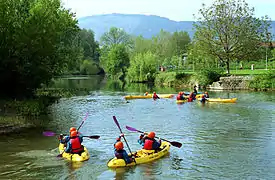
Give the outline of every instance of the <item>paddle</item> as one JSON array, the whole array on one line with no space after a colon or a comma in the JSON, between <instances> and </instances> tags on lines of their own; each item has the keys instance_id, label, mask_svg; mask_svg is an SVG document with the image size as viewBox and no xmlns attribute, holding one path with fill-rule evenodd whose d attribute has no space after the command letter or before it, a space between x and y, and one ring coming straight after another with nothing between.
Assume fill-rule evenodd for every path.
<instances>
[{"instance_id":1,"label":"paddle","mask_svg":"<svg viewBox=\"0 0 275 180\"><path fill-rule=\"evenodd\" d=\"M44 134L42 135L47 136L53 136L60 135L60 134L52 132L53 131L46 131L42 133ZM97 135L92 135L90 136L82 136L85 137L92 139L98 139L101 137ZM65 135L67 134L62 134Z\"/></svg>"},{"instance_id":2,"label":"paddle","mask_svg":"<svg viewBox=\"0 0 275 180\"><path fill-rule=\"evenodd\" d=\"M88 116L88 112L87 111L86 115L82 121L80 125L77 130L78 132L80 128L81 128ZM62 153L58 154L57 157L62 157L62 156L65 151L65 148Z\"/></svg>"},{"instance_id":3,"label":"paddle","mask_svg":"<svg viewBox=\"0 0 275 180\"><path fill-rule=\"evenodd\" d=\"M119 124L115 116L113 116L113 119L119 129L121 134L123 134ZM131 153L132 156L132 154L131 150L127 142L125 137L123 135L124 141L125 141L130 153ZM133 158L133 159L136 164L135 158Z\"/></svg>"},{"instance_id":4,"label":"paddle","mask_svg":"<svg viewBox=\"0 0 275 180\"><path fill-rule=\"evenodd\" d=\"M165 139L159 138L160 139L164 141L166 141L170 143L172 145L179 148L183 145L182 144L178 142L172 141L172 142ZM138 132L141 133L145 133L132 127L126 126L126 128L130 131ZM157 136L156 138L158 138Z\"/></svg>"}]
</instances>

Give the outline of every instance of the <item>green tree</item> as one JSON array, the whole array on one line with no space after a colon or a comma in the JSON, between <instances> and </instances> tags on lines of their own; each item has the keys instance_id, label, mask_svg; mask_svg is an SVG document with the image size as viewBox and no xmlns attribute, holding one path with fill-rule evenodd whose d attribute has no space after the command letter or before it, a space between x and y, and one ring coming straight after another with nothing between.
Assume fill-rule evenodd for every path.
<instances>
[{"instance_id":1,"label":"green tree","mask_svg":"<svg viewBox=\"0 0 275 180\"><path fill-rule=\"evenodd\" d=\"M96 40L95 42L94 32L92 30L82 29L80 32L80 42L84 52L84 59L89 59L94 61L98 63L99 61L99 54L100 56L99 49L99 44Z\"/></svg>"},{"instance_id":2,"label":"green tree","mask_svg":"<svg viewBox=\"0 0 275 180\"><path fill-rule=\"evenodd\" d=\"M113 47L103 49L102 51L102 55L100 58L100 63L106 73L113 78L124 79L125 75L126 75L127 69L129 66L129 55L127 51L125 46L122 44L118 44L116 45L111 46Z\"/></svg>"},{"instance_id":3,"label":"green tree","mask_svg":"<svg viewBox=\"0 0 275 180\"><path fill-rule=\"evenodd\" d=\"M200 17L195 25L196 31L194 38L194 43L201 43L200 47L201 50L218 58L221 64L226 64L227 73L229 73L229 62L236 60L246 60L251 58L255 56L260 43L262 39L265 32L265 27L269 25L265 19L254 18L254 9L249 7L247 3L243 0L216 0L210 7L206 7L203 3L203 7L199 11Z\"/></svg>"},{"instance_id":4,"label":"green tree","mask_svg":"<svg viewBox=\"0 0 275 180\"><path fill-rule=\"evenodd\" d=\"M0 35L1 42L0 45L0 82L3 86L0 90L1 96L16 97L30 95L32 95L34 90L40 87L42 83L47 83L56 75L58 75L68 68L69 64L75 61L76 56L80 55L81 49L78 44L77 36L79 31L75 17L70 11L63 8L60 0L27 0L23 1L11 0L6 0L0 2L0 28L1 26Z\"/></svg>"},{"instance_id":5,"label":"green tree","mask_svg":"<svg viewBox=\"0 0 275 180\"><path fill-rule=\"evenodd\" d=\"M154 81L157 70L157 56L149 51L144 53L139 53L132 57L130 61L130 66L128 70L127 76L127 80L131 82L139 82L150 81Z\"/></svg>"},{"instance_id":6,"label":"green tree","mask_svg":"<svg viewBox=\"0 0 275 180\"><path fill-rule=\"evenodd\" d=\"M119 28L113 27L108 30L110 31L104 33L101 37L101 43L103 46L107 46L110 47L114 45L122 44L128 47L132 47L133 43L131 36L128 34L123 30Z\"/></svg>"},{"instance_id":7,"label":"green tree","mask_svg":"<svg viewBox=\"0 0 275 180\"><path fill-rule=\"evenodd\" d=\"M189 45L191 41L190 37L188 33L183 31L179 31L181 32L174 32L172 35L172 40L174 44L173 46L175 53L173 54L179 57L182 57L183 54L187 53L188 48L188 44Z\"/></svg>"}]
</instances>

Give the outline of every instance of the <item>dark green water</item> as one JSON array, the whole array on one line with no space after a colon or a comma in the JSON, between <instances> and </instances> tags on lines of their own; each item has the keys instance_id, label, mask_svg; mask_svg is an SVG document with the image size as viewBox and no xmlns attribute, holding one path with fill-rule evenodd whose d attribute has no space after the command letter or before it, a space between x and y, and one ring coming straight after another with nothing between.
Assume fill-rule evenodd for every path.
<instances>
[{"instance_id":1,"label":"dark green water","mask_svg":"<svg viewBox=\"0 0 275 180\"><path fill-rule=\"evenodd\" d=\"M125 86L96 78L82 80L61 80L57 82L56 87L71 88L84 88L86 92L70 98L64 98L50 107L50 123L45 125L45 129L36 129L18 134L3 136L0 140L0 154L1 158L0 165L0 179L136 179L236 179L274 179L275 175L275 97L273 92L209 92L211 97L237 97L238 101L234 104L211 103L203 105L198 102L186 103L178 106L173 99L162 99L155 101L148 99L132 100L126 103L122 96L128 94L141 94L146 91L146 87L137 85ZM140 134L127 131L124 126L128 125L147 132L153 130L159 136L172 141L177 141L183 144L182 148L171 147L170 154L161 159L151 163L128 168L122 168L114 170L110 169L106 166L107 161L113 157L113 144L116 138L120 133L112 118L114 114L117 118L132 150L136 150L140 148L136 141ZM45 130L50 130L56 132L67 132L71 126L79 126L87 111L89 115L81 130L84 135L100 135L101 139L97 140L84 139L84 144L89 150L91 157L89 161L78 164L73 164L62 159L56 158L58 142L56 137L44 137L41 133ZM168 93L177 93L174 89L167 89L156 88L157 92Z\"/></svg>"}]
</instances>

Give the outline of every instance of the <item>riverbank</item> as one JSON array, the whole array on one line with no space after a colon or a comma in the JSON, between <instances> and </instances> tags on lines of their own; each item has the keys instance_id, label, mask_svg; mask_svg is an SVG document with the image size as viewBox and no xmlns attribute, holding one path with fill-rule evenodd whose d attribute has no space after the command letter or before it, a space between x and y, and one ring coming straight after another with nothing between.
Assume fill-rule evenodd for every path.
<instances>
[{"instance_id":1,"label":"riverbank","mask_svg":"<svg viewBox=\"0 0 275 180\"><path fill-rule=\"evenodd\" d=\"M27 128L32 128L41 126L42 123L40 117L48 114L48 106L49 106L55 102L59 97L40 95L33 99L15 100L8 99L2 100L0 102L0 134L5 134L13 132L18 132Z\"/></svg>"},{"instance_id":2,"label":"riverbank","mask_svg":"<svg viewBox=\"0 0 275 180\"><path fill-rule=\"evenodd\" d=\"M262 74L248 75L240 76L232 75L230 76L224 75L218 72L208 70L204 72L199 72L191 74L186 74L182 72L162 72L157 75L155 81L155 85L160 86L165 86L179 88L191 88L196 85L204 89L223 90L246 90L269 91L275 91L275 71L268 71Z\"/></svg>"}]
</instances>

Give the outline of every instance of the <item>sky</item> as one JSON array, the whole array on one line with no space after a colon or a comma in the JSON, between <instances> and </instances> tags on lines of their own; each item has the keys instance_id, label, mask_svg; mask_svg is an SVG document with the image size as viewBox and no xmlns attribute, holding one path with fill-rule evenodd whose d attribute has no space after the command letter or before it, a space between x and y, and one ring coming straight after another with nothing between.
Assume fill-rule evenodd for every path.
<instances>
[{"instance_id":1,"label":"sky","mask_svg":"<svg viewBox=\"0 0 275 180\"><path fill-rule=\"evenodd\" d=\"M198 13L198 11L201 7L202 3L206 4L208 6L212 5L213 0L63 0L65 8L69 8L76 13L77 18L88 16L103 14L119 13L124 14L136 14L155 15L168 18L175 21L190 21L194 20L193 15ZM256 17L261 17L267 15L273 20L275 20L275 0L246 0L250 7L254 7Z\"/></svg>"}]
</instances>

